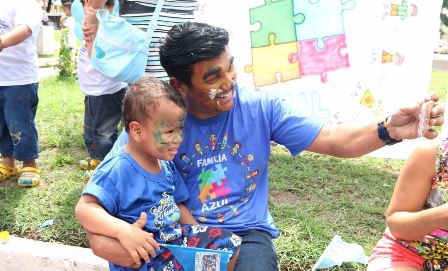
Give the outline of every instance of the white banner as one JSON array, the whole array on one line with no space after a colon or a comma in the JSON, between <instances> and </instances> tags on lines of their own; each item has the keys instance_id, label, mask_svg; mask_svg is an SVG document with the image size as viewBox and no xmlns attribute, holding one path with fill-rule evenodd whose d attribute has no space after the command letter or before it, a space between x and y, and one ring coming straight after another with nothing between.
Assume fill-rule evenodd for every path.
<instances>
[{"instance_id":1,"label":"white banner","mask_svg":"<svg viewBox=\"0 0 448 271\"><path fill-rule=\"evenodd\" d=\"M305 114L319 118L329 123L350 122L365 122L386 116L403 104L417 101L427 93L430 81L434 45L439 37L440 12L442 4L441 0L426 1L386 0L379 1L363 0L282 0L273 1L247 0L243 1L231 0L225 1L210 0L201 2L197 20L226 28L231 34L230 46L238 72L238 82L247 85L254 85L284 94Z\"/></svg>"}]
</instances>

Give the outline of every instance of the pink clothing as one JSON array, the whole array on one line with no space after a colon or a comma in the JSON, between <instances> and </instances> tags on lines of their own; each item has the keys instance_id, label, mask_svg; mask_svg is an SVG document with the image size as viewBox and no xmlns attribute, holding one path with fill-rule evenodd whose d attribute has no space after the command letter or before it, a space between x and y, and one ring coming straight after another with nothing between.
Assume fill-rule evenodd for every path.
<instances>
[{"instance_id":1,"label":"pink clothing","mask_svg":"<svg viewBox=\"0 0 448 271\"><path fill-rule=\"evenodd\" d=\"M394 267L413 267L423 269L423 264L425 260L401 244L399 243L385 232L374 248L373 247L372 253L369 259L367 271L378 271Z\"/></svg>"}]
</instances>

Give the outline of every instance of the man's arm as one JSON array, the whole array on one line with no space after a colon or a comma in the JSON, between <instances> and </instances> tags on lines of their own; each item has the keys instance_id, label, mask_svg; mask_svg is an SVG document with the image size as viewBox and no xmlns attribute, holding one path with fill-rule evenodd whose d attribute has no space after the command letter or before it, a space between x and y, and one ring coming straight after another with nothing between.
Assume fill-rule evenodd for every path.
<instances>
[{"instance_id":1,"label":"man's arm","mask_svg":"<svg viewBox=\"0 0 448 271\"><path fill-rule=\"evenodd\" d=\"M358 157L385 146L385 142L378 136L378 122L374 122L366 125L354 125L344 124L329 126L325 126L319 133L313 142L307 149L309 151L326 154L338 157ZM420 109L423 102L412 106L402 108L385 120L385 126L390 138L394 140L409 139L413 139L418 137L418 131L420 116ZM437 134L436 130L429 129L433 126L440 126L443 122L444 105L433 104L439 99L434 94L431 101L425 103L430 104L426 108L428 117L424 126L423 136L430 139L435 138ZM428 97L425 101L431 100Z\"/></svg>"},{"instance_id":2,"label":"man's arm","mask_svg":"<svg viewBox=\"0 0 448 271\"><path fill-rule=\"evenodd\" d=\"M159 246L153 238L152 234L147 232L111 215L99 204L96 197L89 195L82 195L75 209L76 217L81 224L86 230L99 234L111 237L117 239L129 253L137 264L140 263L140 258L143 258L146 262L150 261L148 254L154 256L156 255L155 250L159 248ZM146 213L142 212L141 216L143 216L146 222Z\"/></svg>"},{"instance_id":3,"label":"man's arm","mask_svg":"<svg viewBox=\"0 0 448 271\"><path fill-rule=\"evenodd\" d=\"M125 267L137 268L141 267L141 263L136 263L132 257L128 252L124 246L118 241L118 239L99 234L93 233L89 231L84 228L87 235L89 241L90 247L95 255L115 264ZM146 223L147 217L145 213L142 213L138 220L132 224L132 226L139 229L143 229ZM159 246L157 245L156 249L159 249ZM147 233L152 236L152 233Z\"/></svg>"},{"instance_id":4,"label":"man's arm","mask_svg":"<svg viewBox=\"0 0 448 271\"><path fill-rule=\"evenodd\" d=\"M140 264L136 264L131 256L127 251L120 243L117 239L102 235L89 232L90 231L85 230L90 246L90 247L95 255L115 264L125 267L128 267L137 269L141 267L141 262Z\"/></svg>"},{"instance_id":5,"label":"man's arm","mask_svg":"<svg viewBox=\"0 0 448 271\"><path fill-rule=\"evenodd\" d=\"M26 25L19 25L12 29L12 30L5 33L0 37L0 52L5 48L13 46L19 44L32 35L32 30Z\"/></svg>"}]
</instances>

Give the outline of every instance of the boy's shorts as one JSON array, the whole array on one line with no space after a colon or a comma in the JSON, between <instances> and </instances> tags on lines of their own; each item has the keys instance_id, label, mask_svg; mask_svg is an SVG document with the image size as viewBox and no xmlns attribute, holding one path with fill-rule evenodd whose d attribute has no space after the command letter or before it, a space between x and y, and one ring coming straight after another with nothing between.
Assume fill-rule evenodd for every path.
<instances>
[{"instance_id":1,"label":"boy's shorts","mask_svg":"<svg viewBox=\"0 0 448 271\"><path fill-rule=\"evenodd\" d=\"M38 103L38 82L33 84L13 86L0 86L0 151L3 157L14 156L14 158L20 161L29 161L38 158L38 136L35 124L35 119Z\"/></svg>"},{"instance_id":2,"label":"boy's shorts","mask_svg":"<svg viewBox=\"0 0 448 271\"><path fill-rule=\"evenodd\" d=\"M169 242L169 244L200 248L205 248L217 250L222 250L232 252L232 257L236 253L241 242L241 238L238 236L225 229L208 227L203 225L182 225L182 237L173 241ZM156 257L151 259L150 263L147 264L147 270L155 271L164 270L164 266L171 266L169 270L180 271L184 270L178 261L174 257L172 253L165 247L161 246L159 250L163 251Z\"/></svg>"},{"instance_id":3,"label":"boy's shorts","mask_svg":"<svg viewBox=\"0 0 448 271\"><path fill-rule=\"evenodd\" d=\"M373 249L368 264L367 271L379 271L381 270L399 267L412 267L420 269L423 269L423 263L426 261L418 255L413 252L397 242L391 237L386 233L384 233L382 238L381 238Z\"/></svg>"}]
</instances>

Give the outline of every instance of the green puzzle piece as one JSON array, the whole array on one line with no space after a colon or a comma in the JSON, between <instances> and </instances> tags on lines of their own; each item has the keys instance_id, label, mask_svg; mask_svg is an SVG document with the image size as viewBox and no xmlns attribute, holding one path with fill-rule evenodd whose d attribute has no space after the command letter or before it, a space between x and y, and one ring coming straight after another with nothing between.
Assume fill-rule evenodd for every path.
<instances>
[{"instance_id":1,"label":"green puzzle piece","mask_svg":"<svg viewBox=\"0 0 448 271\"><path fill-rule=\"evenodd\" d=\"M251 24L259 23L260 27L258 31L251 31L251 44L252 48L264 47L270 45L269 40L269 34L275 34L276 38L276 44L292 42L297 42L295 25L303 23L305 18L303 14L294 15L293 6L293 0L280 0L274 1L270 0L266 0L265 5L252 8L249 10Z\"/></svg>"}]
</instances>

